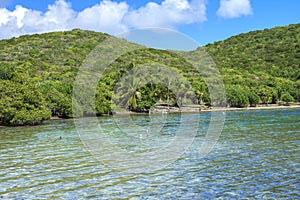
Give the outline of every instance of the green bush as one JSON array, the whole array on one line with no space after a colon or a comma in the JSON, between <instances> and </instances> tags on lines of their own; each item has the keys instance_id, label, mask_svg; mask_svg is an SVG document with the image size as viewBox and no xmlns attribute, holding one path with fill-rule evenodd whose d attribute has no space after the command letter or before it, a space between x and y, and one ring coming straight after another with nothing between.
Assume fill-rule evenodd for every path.
<instances>
[{"instance_id":1,"label":"green bush","mask_svg":"<svg viewBox=\"0 0 300 200\"><path fill-rule=\"evenodd\" d=\"M281 100L287 104L289 104L294 101L294 98L288 93L283 93L281 96Z\"/></svg>"}]
</instances>

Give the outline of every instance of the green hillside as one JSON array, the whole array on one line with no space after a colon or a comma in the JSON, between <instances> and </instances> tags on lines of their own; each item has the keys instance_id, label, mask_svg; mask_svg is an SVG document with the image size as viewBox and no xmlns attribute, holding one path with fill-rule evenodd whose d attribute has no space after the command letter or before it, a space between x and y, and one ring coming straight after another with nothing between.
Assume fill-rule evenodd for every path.
<instances>
[{"instance_id":1,"label":"green hillside","mask_svg":"<svg viewBox=\"0 0 300 200\"><path fill-rule=\"evenodd\" d=\"M226 40L207 45L205 48L214 59L222 71L223 68L239 70L253 74L265 73L271 75L269 76L286 78L290 80L295 81L300 79L300 24L293 25L282 27L278 27L271 29L260 30L234 36ZM224 73L226 73L225 69Z\"/></svg>"},{"instance_id":2,"label":"green hillside","mask_svg":"<svg viewBox=\"0 0 300 200\"><path fill-rule=\"evenodd\" d=\"M73 117L72 102L73 83L80 66L86 57L98 44L111 36L100 33L76 29L71 31L31 35L0 41L0 124L9 125L16 125L37 124L52 116L65 117ZM226 40L207 45L203 48L209 53L219 68L226 87L227 102L219 102L220 106L226 104L235 107L255 106L261 103L300 102L300 24L287 26L247 33L232 37ZM138 89L133 90L137 85L129 80L123 85L117 83L127 71L133 69L137 66L165 65L182 74L189 82L193 88L198 103L209 105L211 102L208 88L200 74L177 52L147 48L143 48L123 55L113 62L110 69L106 71L99 82L95 93L95 114L99 115L113 112L111 102L114 89L127 90L129 94L117 94L118 101L132 111L141 112L149 111L157 101L168 102L173 106L181 107L183 91L171 91L163 84L148 83L144 85L139 85ZM81 108L80 115L91 115L94 111L87 107L81 106L80 99L73 103ZM196 52L184 52L192 57ZM178 79L179 86L184 82ZM155 77L159 80L163 77Z\"/></svg>"},{"instance_id":3,"label":"green hillside","mask_svg":"<svg viewBox=\"0 0 300 200\"><path fill-rule=\"evenodd\" d=\"M241 97L244 92L252 91L259 96L259 102L264 103L275 103L279 101L300 101L300 23L287 26L251 32L234 36L226 40L218 42L205 46L206 51L212 56L223 76L227 89L227 100L233 102L242 103L241 99L234 98L237 96Z\"/></svg>"}]
</instances>

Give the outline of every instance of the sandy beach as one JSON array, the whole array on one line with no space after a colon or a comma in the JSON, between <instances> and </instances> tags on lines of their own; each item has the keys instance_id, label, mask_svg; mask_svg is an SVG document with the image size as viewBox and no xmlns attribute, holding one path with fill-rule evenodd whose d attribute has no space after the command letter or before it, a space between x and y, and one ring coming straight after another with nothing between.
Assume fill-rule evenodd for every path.
<instances>
[{"instance_id":1,"label":"sandy beach","mask_svg":"<svg viewBox=\"0 0 300 200\"><path fill-rule=\"evenodd\" d=\"M237 108L233 107L216 107L209 109L212 111L227 111L244 110L258 110L275 109L285 109L300 108L300 105L291 105L287 106L283 105L277 105L271 104L267 106L263 105L261 105L254 107ZM205 111L207 110L202 110Z\"/></svg>"},{"instance_id":2,"label":"sandy beach","mask_svg":"<svg viewBox=\"0 0 300 200\"><path fill-rule=\"evenodd\" d=\"M255 107L245 107L241 108L233 107L208 107L195 105L191 106L185 106L180 108L176 107L173 107L161 106L153 110L148 114L156 114L163 113L161 114L174 113L186 113L205 112L230 111L235 111L252 110L256 110L277 109L287 109L300 108L300 104L290 105L286 105L271 104L267 105L259 105ZM146 114L146 112L133 112L127 111L129 112L115 112L114 115L139 114Z\"/></svg>"}]
</instances>

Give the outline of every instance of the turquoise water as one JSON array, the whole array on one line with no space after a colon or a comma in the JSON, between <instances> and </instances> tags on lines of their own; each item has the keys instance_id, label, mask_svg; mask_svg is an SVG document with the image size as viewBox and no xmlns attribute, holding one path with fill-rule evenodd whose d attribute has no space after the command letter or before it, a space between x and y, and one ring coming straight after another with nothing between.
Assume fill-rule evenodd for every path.
<instances>
[{"instance_id":1,"label":"turquoise water","mask_svg":"<svg viewBox=\"0 0 300 200\"><path fill-rule=\"evenodd\" d=\"M147 173L130 173L115 169L100 162L83 144L72 119L48 122L40 126L30 127L0 128L0 199L162 199L300 199L300 109L281 109L279 110L268 110L234 111L226 112L226 119L222 133L212 151L205 158L198 155L199 145L203 143L210 119L210 113L200 113L199 126L192 145L174 162L158 170ZM194 119L194 114L171 114L161 120L162 126L155 127L160 131L155 133L150 130L147 135L131 132L129 124L125 133L117 130L114 123L116 119L109 117L98 118L99 123L102 124L103 132L113 144L129 152L145 152L165 146L174 138L182 117ZM149 116L140 115L131 117L134 124L145 127L150 123ZM87 118L85 122L87 129L92 126ZM187 125L183 128L188 133L191 128Z\"/></svg>"}]
</instances>

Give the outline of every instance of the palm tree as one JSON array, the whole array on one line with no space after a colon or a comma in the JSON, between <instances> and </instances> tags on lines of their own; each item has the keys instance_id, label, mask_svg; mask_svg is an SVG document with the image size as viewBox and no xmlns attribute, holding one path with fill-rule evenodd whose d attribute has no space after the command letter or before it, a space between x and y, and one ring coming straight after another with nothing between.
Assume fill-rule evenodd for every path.
<instances>
[{"instance_id":1,"label":"palm tree","mask_svg":"<svg viewBox=\"0 0 300 200\"><path fill-rule=\"evenodd\" d=\"M132 94L128 100L128 104L127 102L129 110L137 110L137 98L140 99L141 99L142 95L141 97L141 93L135 90L133 94Z\"/></svg>"},{"instance_id":2,"label":"palm tree","mask_svg":"<svg viewBox=\"0 0 300 200\"><path fill-rule=\"evenodd\" d=\"M115 94L113 99L115 104L119 107L124 108L131 110L137 110L137 99L141 99L141 92L137 91L141 84L143 79L140 70L131 70L121 78L121 80L117 82L117 83L114 90Z\"/></svg>"}]
</instances>

